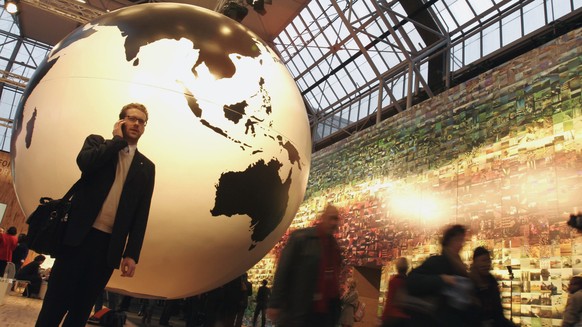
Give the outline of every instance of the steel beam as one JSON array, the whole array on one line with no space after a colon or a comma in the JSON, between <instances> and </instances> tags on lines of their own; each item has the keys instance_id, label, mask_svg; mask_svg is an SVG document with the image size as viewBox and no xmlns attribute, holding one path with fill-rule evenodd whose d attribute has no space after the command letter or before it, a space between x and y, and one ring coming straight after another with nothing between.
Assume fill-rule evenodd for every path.
<instances>
[{"instance_id":1,"label":"steel beam","mask_svg":"<svg viewBox=\"0 0 582 327\"><path fill-rule=\"evenodd\" d=\"M106 11L84 4L74 0L20 0L20 2L43 10L54 14L59 15L80 23L86 23L106 13Z\"/></svg>"}]
</instances>

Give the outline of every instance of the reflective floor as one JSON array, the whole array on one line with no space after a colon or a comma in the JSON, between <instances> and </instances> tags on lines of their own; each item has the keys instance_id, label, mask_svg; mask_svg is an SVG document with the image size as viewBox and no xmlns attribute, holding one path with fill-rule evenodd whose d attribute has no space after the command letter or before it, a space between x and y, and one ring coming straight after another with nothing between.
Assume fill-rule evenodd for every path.
<instances>
[{"instance_id":1,"label":"reflective floor","mask_svg":"<svg viewBox=\"0 0 582 327\"><path fill-rule=\"evenodd\" d=\"M15 293L11 292L4 297L4 303L0 307L0 325L8 327L30 327L34 325L42 304L42 300L38 299L33 299L27 298Z\"/></svg>"},{"instance_id":2,"label":"reflective floor","mask_svg":"<svg viewBox=\"0 0 582 327\"><path fill-rule=\"evenodd\" d=\"M7 327L33 327L42 304L42 300L27 298L13 292L11 292L4 297L4 303L0 305L0 326ZM126 327L139 326L131 321L136 319L132 317L127 317L129 318L125 325Z\"/></svg>"},{"instance_id":3,"label":"reflective floor","mask_svg":"<svg viewBox=\"0 0 582 327\"><path fill-rule=\"evenodd\" d=\"M10 291L7 295L0 299L0 327L33 327L42 305L42 300L24 297L20 294ZM159 327L159 320L163 306L157 303L153 307L151 323L146 324L142 322L142 317L138 315L140 305L139 301L132 301L129 311L126 311L127 319L125 327L147 326L148 327ZM171 317L170 325L174 327L186 327L185 321L177 314ZM246 320L242 327L251 326ZM96 326L88 324L85 326Z\"/></svg>"}]
</instances>

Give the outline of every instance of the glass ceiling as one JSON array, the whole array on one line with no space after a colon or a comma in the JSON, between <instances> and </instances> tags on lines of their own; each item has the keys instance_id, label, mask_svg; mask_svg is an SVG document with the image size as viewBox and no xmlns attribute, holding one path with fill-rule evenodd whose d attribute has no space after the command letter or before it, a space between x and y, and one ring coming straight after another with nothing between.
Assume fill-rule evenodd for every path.
<instances>
[{"instance_id":1,"label":"glass ceiling","mask_svg":"<svg viewBox=\"0 0 582 327\"><path fill-rule=\"evenodd\" d=\"M12 16L3 9L0 9L0 73L2 76L0 78L0 150L8 152L10 149L10 141L12 130L12 124L16 110L22 96L23 91L29 79L50 50L49 46L38 42L20 37L20 31ZM0 3L3 7L4 1L0 1Z\"/></svg>"},{"instance_id":2,"label":"glass ceiling","mask_svg":"<svg viewBox=\"0 0 582 327\"><path fill-rule=\"evenodd\" d=\"M313 132L314 150L320 149L403 110L460 82L486 61L526 40L533 39L545 29L551 29L552 25L581 15L582 0L414 0L398 1L376 0L312 0L273 42L282 59L294 77L304 97ZM0 9L0 69L3 75L0 87L0 150L9 151L12 120L26 82L51 47L22 37L11 15Z\"/></svg>"},{"instance_id":3,"label":"glass ceiling","mask_svg":"<svg viewBox=\"0 0 582 327\"><path fill-rule=\"evenodd\" d=\"M433 95L449 87L456 77L485 58L511 46L555 21L580 10L582 0L534 0L530 1L508 0L413 0L399 1L365 0L317 0L310 3L274 41L275 46L295 79L306 101L315 144L333 136L345 137L366 126L366 121L380 120L382 112L389 110L396 113L412 105L415 99Z\"/></svg>"}]
</instances>

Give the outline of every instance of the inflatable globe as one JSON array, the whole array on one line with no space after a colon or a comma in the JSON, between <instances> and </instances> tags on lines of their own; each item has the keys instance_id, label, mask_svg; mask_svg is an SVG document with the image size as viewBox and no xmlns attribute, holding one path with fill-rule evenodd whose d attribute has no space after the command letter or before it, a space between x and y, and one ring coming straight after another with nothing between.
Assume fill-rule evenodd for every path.
<instances>
[{"instance_id":1,"label":"inflatable globe","mask_svg":"<svg viewBox=\"0 0 582 327\"><path fill-rule=\"evenodd\" d=\"M290 224L304 196L310 165L310 130L303 102L294 81L275 53L252 32L229 18L203 8L182 4L157 3L131 6L102 16L72 32L51 51L30 81L17 112L12 139L13 185L26 216L35 209L41 196L61 197L80 176L75 160L86 136L95 133L111 139L114 124L123 105L133 102L143 103L149 110L149 121L138 145L139 150L156 164L156 181L144 245L134 278L120 278L120 271L115 271L108 285L109 289L136 296L170 298L182 298L216 288L242 274L262 258L277 242Z\"/></svg>"}]
</instances>

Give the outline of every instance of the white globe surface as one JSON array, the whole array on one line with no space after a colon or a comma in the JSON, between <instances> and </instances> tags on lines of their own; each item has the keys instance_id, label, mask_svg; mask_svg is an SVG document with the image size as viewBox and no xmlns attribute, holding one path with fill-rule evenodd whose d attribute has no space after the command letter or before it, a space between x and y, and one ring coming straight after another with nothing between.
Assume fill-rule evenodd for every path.
<instances>
[{"instance_id":1,"label":"white globe surface","mask_svg":"<svg viewBox=\"0 0 582 327\"><path fill-rule=\"evenodd\" d=\"M145 240L134 278L121 278L119 270L115 270L107 289L136 296L170 298L182 298L213 289L239 276L261 259L277 242L290 224L304 196L310 165L311 145L309 125L302 99L294 81L273 51L253 33L227 17L199 7L181 4L156 3L132 6L104 15L74 31L57 45L40 66L28 85L16 116L12 139L12 158L14 187L26 216L35 209L41 196L61 197L81 175L75 160L86 136L95 133L111 139L113 127L122 106L132 102L143 103L149 110L149 122L137 148L156 164L156 180Z\"/></svg>"}]
</instances>

